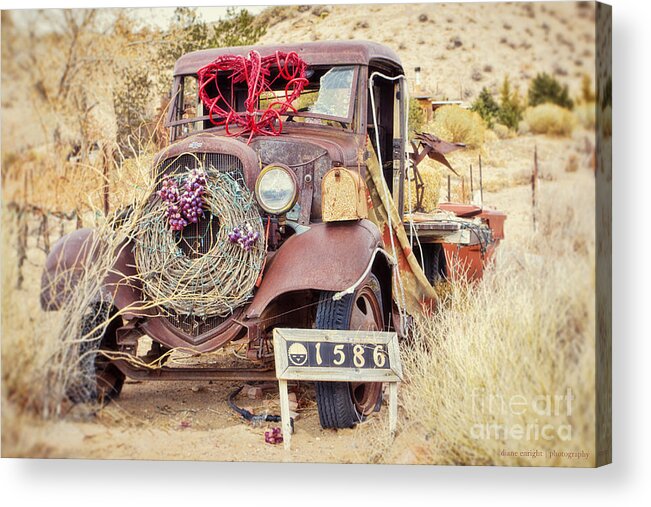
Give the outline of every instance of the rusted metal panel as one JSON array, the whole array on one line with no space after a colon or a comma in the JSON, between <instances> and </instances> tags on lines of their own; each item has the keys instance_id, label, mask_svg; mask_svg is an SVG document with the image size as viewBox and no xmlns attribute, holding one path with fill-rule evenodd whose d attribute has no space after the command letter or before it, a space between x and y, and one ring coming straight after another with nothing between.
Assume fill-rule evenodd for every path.
<instances>
[{"instance_id":1,"label":"rusted metal panel","mask_svg":"<svg viewBox=\"0 0 651 507\"><path fill-rule=\"evenodd\" d=\"M77 287L81 278L97 259L99 255L106 255L105 247L92 229L84 228L75 231L57 241L46 259L41 282L41 306L45 311L58 310L63 307ZM124 243L113 253L115 260L113 267L109 270L103 283L102 297L112 299L115 306L120 309L127 308L131 305L142 300L142 293L136 270L130 243ZM147 315L149 312L131 312L127 310L125 316L129 317Z\"/></svg>"},{"instance_id":2,"label":"rusted metal panel","mask_svg":"<svg viewBox=\"0 0 651 507\"><path fill-rule=\"evenodd\" d=\"M310 65L367 65L374 60L381 60L397 66L402 66L399 57L392 49L377 43L365 41L330 41L328 42L312 42L259 46L245 46L211 49L197 51L184 55L177 60L174 70L174 76L181 75L196 74L198 70L222 55L228 55L247 56L251 50L258 51L262 57L271 55L278 51L286 53L294 51Z\"/></svg>"},{"instance_id":3,"label":"rusted metal panel","mask_svg":"<svg viewBox=\"0 0 651 507\"><path fill-rule=\"evenodd\" d=\"M499 240L504 239L504 223L506 219L506 214L496 210L484 209L478 206L469 204L455 203L442 203L438 206L443 210L451 212L459 217L464 218L478 217L487 223L491 230L494 239Z\"/></svg>"},{"instance_id":4,"label":"rusted metal panel","mask_svg":"<svg viewBox=\"0 0 651 507\"><path fill-rule=\"evenodd\" d=\"M381 236L376 226L367 219L355 223L314 224L308 232L290 237L268 263L262 278L263 282L246 312L246 318L257 318L273 299L284 293L308 289L327 291L340 291L349 287L358 280L368 266L375 248L382 245Z\"/></svg>"}]
</instances>

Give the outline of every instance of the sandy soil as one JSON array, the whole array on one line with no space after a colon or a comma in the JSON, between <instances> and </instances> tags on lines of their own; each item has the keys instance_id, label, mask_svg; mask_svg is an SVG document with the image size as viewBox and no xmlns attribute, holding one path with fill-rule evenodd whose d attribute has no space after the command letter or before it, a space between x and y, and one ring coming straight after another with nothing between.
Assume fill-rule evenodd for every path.
<instances>
[{"instance_id":1,"label":"sandy soil","mask_svg":"<svg viewBox=\"0 0 651 507\"><path fill-rule=\"evenodd\" d=\"M485 85L496 92L506 75L522 94L527 92L528 81L539 72L551 73L570 86L572 94L578 93L583 74L587 73L594 80L594 57L595 31L592 7L585 3L539 3L390 4L328 6L327 11L318 7L302 12L284 12L276 18L279 22L270 28L261 41L265 43L296 41L363 39L384 43L395 50L401 59L408 79L413 79L415 66L421 67L422 90L438 100L472 100Z\"/></svg>"},{"instance_id":2,"label":"sandy soil","mask_svg":"<svg viewBox=\"0 0 651 507\"><path fill-rule=\"evenodd\" d=\"M366 462L373 453L374 433L379 428L378 421L386 417L387 409L382 410L382 414L355 429L338 431L321 429L312 392L314 387L307 385L301 386L299 406L300 416L296 422L291 451L285 452L282 445L265 444L264 432L279 424L268 423L258 426L247 423L228 407L226 400L229 393L241 384L227 383L155 382L142 383L127 381L119 400L89 419L75 421L72 413L67 421L45 422L34 420L29 421L29 446L36 455L71 458L211 460L222 461L259 461L336 462L341 463ZM257 413L279 413L277 392L268 392L263 400L252 400L241 394L237 401L239 405ZM3 456L12 456L13 443L5 440L3 432Z\"/></svg>"}]
</instances>

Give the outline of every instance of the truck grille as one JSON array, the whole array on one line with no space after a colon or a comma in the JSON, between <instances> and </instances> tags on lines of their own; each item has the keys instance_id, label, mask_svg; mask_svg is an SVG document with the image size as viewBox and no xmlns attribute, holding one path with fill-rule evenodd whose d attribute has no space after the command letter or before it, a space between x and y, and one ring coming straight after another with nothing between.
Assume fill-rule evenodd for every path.
<instances>
[{"instance_id":1,"label":"truck grille","mask_svg":"<svg viewBox=\"0 0 651 507\"><path fill-rule=\"evenodd\" d=\"M155 190L159 190L163 177L188 171L200 167L205 169L210 179L210 172L229 173L240 185L245 186L244 171L242 162L239 158L231 154L211 153L196 153L194 154L185 154L162 161L157 168L158 183ZM206 216L196 224L189 224L182 232L178 232L179 245L184 254L192 258L198 258L210 250L219 230L219 219L206 212ZM206 318L195 315L184 315L178 314L168 309L167 319L170 324L187 335L195 338L216 328L226 322L230 317L211 316Z\"/></svg>"},{"instance_id":2,"label":"truck grille","mask_svg":"<svg viewBox=\"0 0 651 507\"><path fill-rule=\"evenodd\" d=\"M231 175L240 185L245 186L243 163L239 158L231 154L211 153L196 153L194 154L183 154L178 157L167 159L161 162L158 167L157 175L159 179L158 187L163 176L176 174L180 172L185 172L200 167L204 167L207 172L217 171Z\"/></svg>"}]
</instances>

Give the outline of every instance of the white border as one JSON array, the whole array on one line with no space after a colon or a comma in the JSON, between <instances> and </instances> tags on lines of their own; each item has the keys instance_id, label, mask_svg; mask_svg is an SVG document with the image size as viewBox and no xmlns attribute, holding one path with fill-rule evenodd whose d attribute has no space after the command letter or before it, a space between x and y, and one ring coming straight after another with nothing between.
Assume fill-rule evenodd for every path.
<instances>
[{"instance_id":1,"label":"white border","mask_svg":"<svg viewBox=\"0 0 651 507\"><path fill-rule=\"evenodd\" d=\"M4 505L74 505L95 506L145 503L149 505L177 504L188 507L209 502L213 505L269 505L281 501L309 505L412 505L494 505L539 506L560 505L640 505L651 496L649 489L651 377L651 360L649 252L649 194L651 169L649 147L651 112L649 51L651 47L649 3L631 0L613 0L614 133L613 307L614 355L614 464L597 470L453 467L404 467L223 463L48 460L3 460L0 464L0 494ZM59 6L133 6L125 2L1 0L0 8L31 8ZM172 6L188 2L139 0L139 6ZM191 5L214 5L221 2L191 1Z\"/></svg>"}]
</instances>

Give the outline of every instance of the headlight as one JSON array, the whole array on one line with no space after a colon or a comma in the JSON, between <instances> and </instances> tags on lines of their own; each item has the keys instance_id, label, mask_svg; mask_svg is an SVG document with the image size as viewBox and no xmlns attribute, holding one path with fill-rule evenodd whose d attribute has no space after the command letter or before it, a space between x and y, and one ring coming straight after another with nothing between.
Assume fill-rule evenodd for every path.
<instances>
[{"instance_id":1,"label":"headlight","mask_svg":"<svg viewBox=\"0 0 651 507\"><path fill-rule=\"evenodd\" d=\"M255 189L256 198L260 206L267 212L271 214L282 214L290 210L296 202L298 194L297 189L297 180L295 174L287 167L280 164L274 164L268 166L263 169L257 179Z\"/></svg>"}]
</instances>

